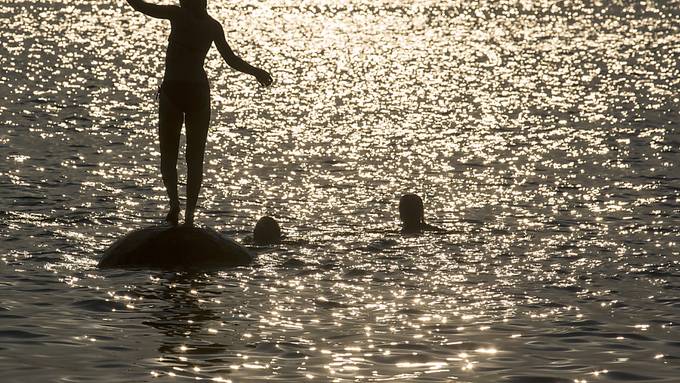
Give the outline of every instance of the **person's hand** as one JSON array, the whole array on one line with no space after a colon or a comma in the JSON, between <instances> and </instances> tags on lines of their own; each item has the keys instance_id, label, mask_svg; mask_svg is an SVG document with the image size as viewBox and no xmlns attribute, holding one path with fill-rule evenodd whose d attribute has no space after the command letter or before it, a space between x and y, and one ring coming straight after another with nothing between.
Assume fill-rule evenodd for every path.
<instances>
[{"instance_id":1,"label":"person's hand","mask_svg":"<svg viewBox=\"0 0 680 383\"><path fill-rule=\"evenodd\" d=\"M258 68L256 71L255 76L257 80L261 85L266 87L271 85L273 81L273 80L270 74L264 70Z\"/></svg>"}]
</instances>

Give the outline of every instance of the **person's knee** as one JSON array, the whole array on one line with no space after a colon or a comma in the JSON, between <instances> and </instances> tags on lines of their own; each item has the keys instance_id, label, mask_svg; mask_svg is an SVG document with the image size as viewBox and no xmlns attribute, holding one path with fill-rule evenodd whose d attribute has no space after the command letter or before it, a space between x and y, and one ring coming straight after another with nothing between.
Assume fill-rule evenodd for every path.
<instances>
[{"instance_id":1,"label":"person's knee","mask_svg":"<svg viewBox=\"0 0 680 383\"><path fill-rule=\"evenodd\" d=\"M204 160L205 145L203 144L188 143L186 151L186 158L187 166L196 169L202 169Z\"/></svg>"},{"instance_id":2,"label":"person's knee","mask_svg":"<svg viewBox=\"0 0 680 383\"><path fill-rule=\"evenodd\" d=\"M188 154L187 154L186 158L187 166L187 170L190 172L198 172L200 171L202 175L204 158L202 155L198 155L192 156Z\"/></svg>"},{"instance_id":3,"label":"person's knee","mask_svg":"<svg viewBox=\"0 0 680 383\"><path fill-rule=\"evenodd\" d=\"M174 169L175 168L175 164L172 162L168 160L161 160L161 170L165 171Z\"/></svg>"}]
</instances>

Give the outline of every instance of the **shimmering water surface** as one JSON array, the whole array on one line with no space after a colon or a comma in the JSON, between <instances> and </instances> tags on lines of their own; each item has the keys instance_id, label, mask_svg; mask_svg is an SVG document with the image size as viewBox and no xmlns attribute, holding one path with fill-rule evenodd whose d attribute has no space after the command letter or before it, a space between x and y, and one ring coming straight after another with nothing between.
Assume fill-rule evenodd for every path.
<instances>
[{"instance_id":1,"label":"shimmering water surface","mask_svg":"<svg viewBox=\"0 0 680 383\"><path fill-rule=\"evenodd\" d=\"M396 381L531 382L680 381L680 127L680 3L673 1L643 2L395 0L209 2L210 12L225 25L229 42L243 57L272 71L277 83L270 89L259 88L253 79L230 70L213 49L207 63L213 94L213 115L198 222L245 241L260 215L278 216L288 238L284 245L261 250L255 267L201 274L96 269L100 252L127 231L161 222L166 205L158 168L155 91L160 83L169 24L138 15L122 1L0 1L0 366L3 382L168 381ZM396 207L404 191L422 194L430 222L451 229L449 234L399 235Z\"/></svg>"}]
</instances>

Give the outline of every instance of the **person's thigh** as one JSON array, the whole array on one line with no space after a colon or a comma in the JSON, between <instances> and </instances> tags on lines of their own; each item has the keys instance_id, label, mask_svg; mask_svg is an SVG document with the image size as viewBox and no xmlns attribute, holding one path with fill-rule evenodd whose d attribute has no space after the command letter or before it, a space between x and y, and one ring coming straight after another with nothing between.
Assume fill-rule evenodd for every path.
<instances>
[{"instance_id":1,"label":"person's thigh","mask_svg":"<svg viewBox=\"0 0 680 383\"><path fill-rule=\"evenodd\" d=\"M159 115L159 138L161 155L162 159L174 160L175 162L178 155L181 128L184 117L182 111L177 108L172 102L169 97L161 92L160 98Z\"/></svg>"},{"instance_id":2,"label":"person's thigh","mask_svg":"<svg viewBox=\"0 0 680 383\"><path fill-rule=\"evenodd\" d=\"M197 166L202 165L209 126L211 110L209 104L199 110L187 113L185 118L187 142L186 155L187 162L189 166Z\"/></svg>"}]
</instances>

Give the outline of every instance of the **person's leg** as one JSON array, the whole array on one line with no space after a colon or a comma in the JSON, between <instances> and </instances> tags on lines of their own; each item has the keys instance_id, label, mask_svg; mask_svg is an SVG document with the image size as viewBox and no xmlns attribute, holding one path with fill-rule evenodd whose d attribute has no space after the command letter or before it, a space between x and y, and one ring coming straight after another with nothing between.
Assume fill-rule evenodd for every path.
<instances>
[{"instance_id":1,"label":"person's leg","mask_svg":"<svg viewBox=\"0 0 680 383\"><path fill-rule=\"evenodd\" d=\"M187 203L185 213L185 225L193 225L194 214L203 177L203 168L204 154L206 142L210 119L210 108L209 103L198 111L186 113L186 131L187 143L186 150L187 172Z\"/></svg>"},{"instance_id":2,"label":"person's leg","mask_svg":"<svg viewBox=\"0 0 680 383\"><path fill-rule=\"evenodd\" d=\"M164 91L161 91L159 113L159 135L161 158L161 168L162 178L169 198L170 210L166 217L166 221L173 225L177 225L180 209L180 205L177 188L177 169L176 167L178 155L181 128L183 121L183 113L172 102Z\"/></svg>"}]
</instances>

